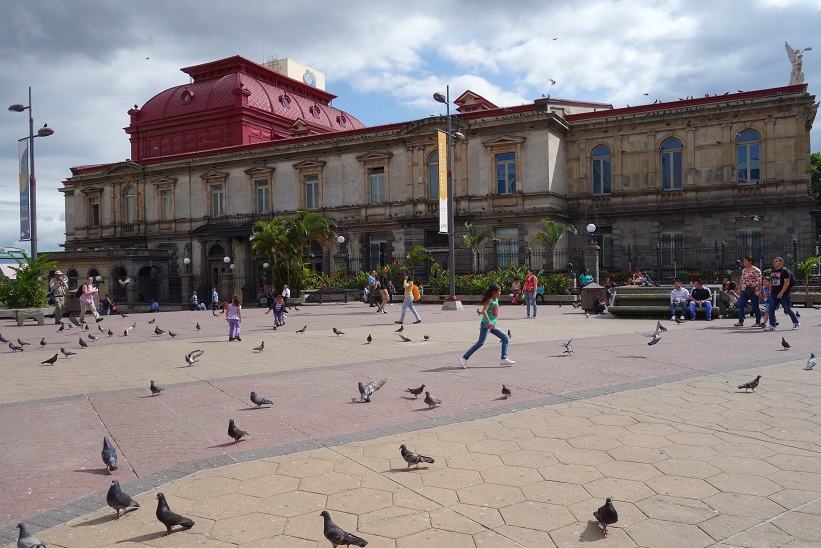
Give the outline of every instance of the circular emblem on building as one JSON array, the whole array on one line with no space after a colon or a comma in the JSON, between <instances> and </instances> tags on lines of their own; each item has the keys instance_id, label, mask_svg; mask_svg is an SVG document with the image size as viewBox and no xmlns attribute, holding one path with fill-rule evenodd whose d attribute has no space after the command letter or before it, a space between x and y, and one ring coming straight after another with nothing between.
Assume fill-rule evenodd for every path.
<instances>
[{"instance_id":1,"label":"circular emblem on building","mask_svg":"<svg viewBox=\"0 0 821 548\"><path fill-rule=\"evenodd\" d=\"M303 81L308 85L314 87L316 86L316 76L314 72L307 68L303 76Z\"/></svg>"}]
</instances>

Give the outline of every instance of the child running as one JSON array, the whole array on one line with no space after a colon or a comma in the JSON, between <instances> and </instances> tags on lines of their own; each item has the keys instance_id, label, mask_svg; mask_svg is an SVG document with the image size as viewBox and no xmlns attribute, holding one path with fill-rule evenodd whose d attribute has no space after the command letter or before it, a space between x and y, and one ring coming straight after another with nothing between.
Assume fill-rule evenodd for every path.
<instances>
[{"instance_id":1,"label":"child running","mask_svg":"<svg viewBox=\"0 0 821 548\"><path fill-rule=\"evenodd\" d=\"M231 302L226 305L227 316L226 320L229 325L229 341L241 341L240 334L240 325L242 320L241 301L240 297L235 294L232 297Z\"/></svg>"},{"instance_id":2,"label":"child running","mask_svg":"<svg viewBox=\"0 0 821 548\"><path fill-rule=\"evenodd\" d=\"M273 330L277 330L277 327L281 326L285 324L284 320L286 311L286 306L283 295L277 295L275 303L264 313L267 314L272 310L274 311L274 325Z\"/></svg>"},{"instance_id":3,"label":"child running","mask_svg":"<svg viewBox=\"0 0 821 548\"><path fill-rule=\"evenodd\" d=\"M480 332L478 341L461 357L459 358L459 362L462 368L466 368L467 362L471 355L484 345L488 332L501 339L501 365L512 365L516 363L507 357L507 353L509 341L509 337L501 330L496 326L499 307L498 299L501 293L501 287L495 283L491 283L485 291L482 297L482 319L480 323Z\"/></svg>"}]
</instances>

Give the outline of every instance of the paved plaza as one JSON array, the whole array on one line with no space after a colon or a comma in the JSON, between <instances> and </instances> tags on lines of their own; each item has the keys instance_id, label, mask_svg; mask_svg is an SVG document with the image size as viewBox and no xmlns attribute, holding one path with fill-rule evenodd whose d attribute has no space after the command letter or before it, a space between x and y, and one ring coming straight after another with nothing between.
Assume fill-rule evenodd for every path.
<instances>
[{"instance_id":1,"label":"paved plaza","mask_svg":"<svg viewBox=\"0 0 821 548\"><path fill-rule=\"evenodd\" d=\"M18 520L49 547L214 546L258 548L331 546L322 536L321 510L328 510L336 524L366 539L369 547L557 547L582 545L659 547L748 546L800 548L821 545L821 372L803 370L811 351L820 355L821 310L801 309L801 329L792 332L783 318L777 332L732 327L734 319L663 324L669 329L656 346L647 345L656 320L593 317L571 307L540 306L538 319L526 320L524 307L502 306L499 327L511 331L510 366L500 366L500 344L492 335L462 370L457 360L479 335L475 306L448 313L433 305L420 306L421 325L406 319L404 343L395 332L400 305L383 315L360 303L300 306L276 332L264 309L245 308L241 342L228 342L226 319L208 312L168 312L109 317L99 325L114 332L111 338L91 325L96 342L74 328L57 334L55 325L17 327L11 320L0 320L0 334L32 343L23 353L0 350L4 382L0 387L0 518L0 546L14 546ZM154 516L157 492L163 492L172 510L196 521L194 528L168 535ZM142 506L117 520L104 499L112 478ZM606 540L591 514L611 496L620 516ZM407 472L398 446L402 444L436 460ZM119 452L119 469L109 475L99 456L106 435ZM388 379L369 403L358 403L357 381ZM422 384L444 402L433 409L404 390ZM227 434L229 418L251 435L235 446ZM252 389L274 403L255 410L248 397ZM78 354L41 366L62 346ZM735 387L761 374L760 388L746 392ZM183 356L196 348L205 352L191 368ZM152 378L165 391L153 398L147 388ZM573 355L558 344L573 337ZM513 391L509 400L501 396L502 383ZM155 326L178 335L155 335ZM792 347L782 350L782 335ZM263 353L251 350L265 341ZM81 335L90 348L79 348Z\"/></svg>"}]
</instances>

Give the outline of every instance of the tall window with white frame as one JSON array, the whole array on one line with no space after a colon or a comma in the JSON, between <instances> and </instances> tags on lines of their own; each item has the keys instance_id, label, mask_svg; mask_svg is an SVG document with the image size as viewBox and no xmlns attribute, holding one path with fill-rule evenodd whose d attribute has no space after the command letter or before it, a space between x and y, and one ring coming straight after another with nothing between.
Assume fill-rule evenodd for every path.
<instances>
[{"instance_id":1,"label":"tall window with white frame","mask_svg":"<svg viewBox=\"0 0 821 548\"><path fill-rule=\"evenodd\" d=\"M100 199L99 195L93 195L88 197L88 226L100 226L101 222Z\"/></svg>"},{"instance_id":2,"label":"tall window with white frame","mask_svg":"<svg viewBox=\"0 0 821 548\"><path fill-rule=\"evenodd\" d=\"M124 220L126 224L132 224L136 222L136 202L135 191L133 187L126 188L124 199Z\"/></svg>"},{"instance_id":3,"label":"tall window with white frame","mask_svg":"<svg viewBox=\"0 0 821 548\"><path fill-rule=\"evenodd\" d=\"M747 219L737 221L737 246L736 255L739 257L749 256L755 258L760 264L763 260L763 234L761 221Z\"/></svg>"},{"instance_id":4,"label":"tall window with white frame","mask_svg":"<svg viewBox=\"0 0 821 548\"><path fill-rule=\"evenodd\" d=\"M304 176L305 196L305 208L309 210L320 209L319 180L319 175L315 174Z\"/></svg>"},{"instance_id":5,"label":"tall window with white frame","mask_svg":"<svg viewBox=\"0 0 821 548\"><path fill-rule=\"evenodd\" d=\"M517 182L516 179L516 156L515 152L504 153L496 154L495 158L496 168L497 194L515 194Z\"/></svg>"},{"instance_id":6,"label":"tall window with white frame","mask_svg":"<svg viewBox=\"0 0 821 548\"><path fill-rule=\"evenodd\" d=\"M668 138L663 141L660 148L661 158L661 168L662 190L679 190L683 188L683 169L682 160L683 146L680 140L676 138Z\"/></svg>"},{"instance_id":7,"label":"tall window with white frame","mask_svg":"<svg viewBox=\"0 0 821 548\"><path fill-rule=\"evenodd\" d=\"M497 268L506 268L511 264L518 266L519 247L518 228L500 228L496 230L496 242Z\"/></svg>"},{"instance_id":8,"label":"tall window with white frame","mask_svg":"<svg viewBox=\"0 0 821 548\"><path fill-rule=\"evenodd\" d=\"M224 188L222 184L217 184L209 186L210 212L211 217L219 217L224 215Z\"/></svg>"},{"instance_id":9,"label":"tall window with white frame","mask_svg":"<svg viewBox=\"0 0 821 548\"><path fill-rule=\"evenodd\" d=\"M270 212L269 187L270 189L269 181L267 180L259 180L255 181L256 199L256 214L266 214Z\"/></svg>"},{"instance_id":10,"label":"tall window with white frame","mask_svg":"<svg viewBox=\"0 0 821 548\"><path fill-rule=\"evenodd\" d=\"M738 184L757 184L761 182L760 176L761 144L760 136L756 131L747 129L738 134L736 142L737 156L737 180Z\"/></svg>"},{"instance_id":11,"label":"tall window with white frame","mask_svg":"<svg viewBox=\"0 0 821 548\"><path fill-rule=\"evenodd\" d=\"M373 204L383 203L386 201L385 188L385 171L384 167L375 167L369 169L368 173L369 179L370 203Z\"/></svg>"},{"instance_id":12,"label":"tall window with white frame","mask_svg":"<svg viewBox=\"0 0 821 548\"><path fill-rule=\"evenodd\" d=\"M593 195L611 194L611 167L612 161L610 149L602 145L595 148L592 153L592 157Z\"/></svg>"},{"instance_id":13,"label":"tall window with white frame","mask_svg":"<svg viewBox=\"0 0 821 548\"><path fill-rule=\"evenodd\" d=\"M429 188L428 199L435 200L439 199L439 169L438 152L433 152L430 156L428 162L428 183Z\"/></svg>"},{"instance_id":14,"label":"tall window with white frame","mask_svg":"<svg viewBox=\"0 0 821 548\"><path fill-rule=\"evenodd\" d=\"M163 189L160 194L161 202L161 220L166 221L173 220L174 214L174 197L172 189Z\"/></svg>"}]
</instances>

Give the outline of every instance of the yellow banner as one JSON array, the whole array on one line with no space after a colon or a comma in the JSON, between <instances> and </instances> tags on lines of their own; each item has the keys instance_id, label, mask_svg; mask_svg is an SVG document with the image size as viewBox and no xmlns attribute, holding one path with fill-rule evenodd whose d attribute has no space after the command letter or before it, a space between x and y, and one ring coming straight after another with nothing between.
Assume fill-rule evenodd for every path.
<instances>
[{"instance_id":1,"label":"yellow banner","mask_svg":"<svg viewBox=\"0 0 821 548\"><path fill-rule=\"evenodd\" d=\"M447 149L448 137L446 132L438 130L438 174L439 196L439 207L440 233L448 233L448 172L449 170Z\"/></svg>"}]
</instances>

